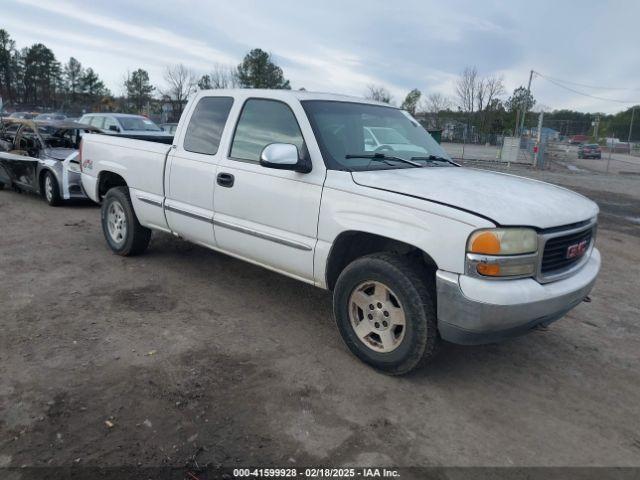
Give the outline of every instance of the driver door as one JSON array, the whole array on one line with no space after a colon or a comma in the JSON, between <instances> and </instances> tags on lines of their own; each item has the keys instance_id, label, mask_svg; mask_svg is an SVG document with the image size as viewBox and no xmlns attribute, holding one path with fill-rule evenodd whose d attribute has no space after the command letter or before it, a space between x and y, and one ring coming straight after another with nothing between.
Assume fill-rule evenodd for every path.
<instances>
[{"instance_id":1,"label":"driver door","mask_svg":"<svg viewBox=\"0 0 640 480\"><path fill-rule=\"evenodd\" d=\"M268 168L259 164L260 154L267 145L274 143L284 143L296 145L299 155L308 155L305 141L300 126L303 121L308 123L300 104L290 104L283 101L263 98L248 98L242 107L228 153L218 164L217 183L214 195L214 230L218 246L228 252L305 281L313 282L313 257L317 236L317 226L324 172L319 168L314 168L310 173L306 173Z\"/></svg>"}]
</instances>

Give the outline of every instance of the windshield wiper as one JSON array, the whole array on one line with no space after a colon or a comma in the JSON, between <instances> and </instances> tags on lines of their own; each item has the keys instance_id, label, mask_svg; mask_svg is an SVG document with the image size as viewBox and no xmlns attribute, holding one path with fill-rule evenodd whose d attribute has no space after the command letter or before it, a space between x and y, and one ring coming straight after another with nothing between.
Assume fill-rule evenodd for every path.
<instances>
[{"instance_id":1,"label":"windshield wiper","mask_svg":"<svg viewBox=\"0 0 640 480\"><path fill-rule=\"evenodd\" d=\"M458 164L444 157L442 157L434 155L430 155L426 156L417 156L411 157L411 160L421 160L434 162L438 162L447 163L457 166L459 166Z\"/></svg>"},{"instance_id":2,"label":"windshield wiper","mask_svg":"<svg viewBox=\"0 0 640 480\"><path fill-rule=\"evenodd\" d=\"M376 153L372 154L349 154L345 155L345 159L358 158L367 159L379 161L392 165L389 161L396 161L414 166L415 167L422 168L422 165L416 162L398 157L384 154L382 153Z\"/></svg>"}]
</instances>

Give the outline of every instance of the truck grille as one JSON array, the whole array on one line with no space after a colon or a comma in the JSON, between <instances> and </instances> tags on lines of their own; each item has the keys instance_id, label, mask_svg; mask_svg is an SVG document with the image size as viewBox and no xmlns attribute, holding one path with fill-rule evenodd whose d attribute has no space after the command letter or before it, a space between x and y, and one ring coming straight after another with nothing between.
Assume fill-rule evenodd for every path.
<instances>
[{"instance_id":1,"label":"truck grille","mask_svg":"<svg viewBox=\"0 0 640 480\"><path fill-rule=\"evenodd\" d=\"M592 242L594 226L589 229L563 236L555 237L548 240L545 245L541 266L541 274L547 275L567 269L579 262L584 258L584 254L588 252ZM578 244L584 241L588 244L586 252L572 258L568 258L568 250L570 246Z\"/></svg>"}]
</instances>

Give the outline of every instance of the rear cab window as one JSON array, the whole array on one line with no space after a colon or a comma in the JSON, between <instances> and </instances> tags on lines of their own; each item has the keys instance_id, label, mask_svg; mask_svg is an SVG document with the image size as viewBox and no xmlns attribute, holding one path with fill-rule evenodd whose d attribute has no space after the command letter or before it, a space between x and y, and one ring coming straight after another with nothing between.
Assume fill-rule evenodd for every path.
<instances>
[{"instance_id":1,"label":"rear cab window","mask_svg":"<svg viewBox=\"0 0 640 480\"><path fill-rule=\"evenodd\" d=\"M210 155L214 155L217 153L224 128L233 104L233 98L229 97L205 97L199 100L196 106L188 124L183 143L184 150L190 152Z\"/></svg>"}]
</instances>

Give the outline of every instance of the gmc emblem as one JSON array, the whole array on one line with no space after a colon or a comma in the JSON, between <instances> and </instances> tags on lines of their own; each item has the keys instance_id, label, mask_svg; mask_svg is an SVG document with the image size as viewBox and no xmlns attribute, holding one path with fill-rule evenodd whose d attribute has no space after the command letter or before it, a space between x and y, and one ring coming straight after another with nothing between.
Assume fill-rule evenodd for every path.
<instances>
[{"instance_id":1,"label":"gmc emblem","mask_svg":"<svg viewBox=\"0 0 640 480\"><path fill-rule=\"evenodd\" d=\"M572 245L567 248L566 256L567 260L581 256L585 253L587 249L588 241L584 240L576 244Z\"/></svg>"}]
</instances>

